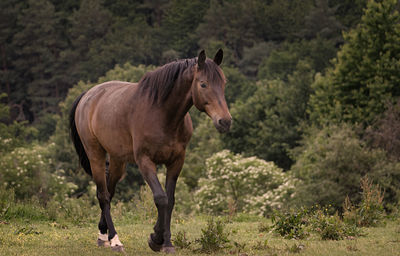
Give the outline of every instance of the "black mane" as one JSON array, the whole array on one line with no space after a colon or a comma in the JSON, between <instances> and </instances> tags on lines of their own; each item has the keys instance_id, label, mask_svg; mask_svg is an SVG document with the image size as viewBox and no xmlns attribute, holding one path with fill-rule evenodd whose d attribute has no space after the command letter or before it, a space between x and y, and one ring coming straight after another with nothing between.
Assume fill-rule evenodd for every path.
<instances>
[{"instance_id":1,"label":"black mane","mask_svg":"<svg viewBox=\"0 0 400 256\"><path fill-rule=\"evenodd\" d=\"M184 59L171 62L153 71L148 72L143 76L139 82L139 90L142 95L147 95L151 99L153 103L160 102L160 103L164 102L168 97L172 91L178 79L182 77L183 72L197 64L197 58L190 59ZM208 58L205 63L205 71L210 82L213 81L223 81L224 77L221 71L219 71L218 65Z\"/></svg>"},{"instance_id":2,"label":"black mane","mask_svg":"<svg viewBox=\"0 0 400 256\"><path fill-rule=\"evenodd\" d=\"M139 82L139 89L142 94L147 94L152 99L153 103L160 101L160 102L164 102L168 97L173 89L176 82L182 75L183 72L187 69L194 66L197 62L197 57L192 59L188 59L178 60L167 64L153 71L146 73Z\"/></svg>"}]
</instances>

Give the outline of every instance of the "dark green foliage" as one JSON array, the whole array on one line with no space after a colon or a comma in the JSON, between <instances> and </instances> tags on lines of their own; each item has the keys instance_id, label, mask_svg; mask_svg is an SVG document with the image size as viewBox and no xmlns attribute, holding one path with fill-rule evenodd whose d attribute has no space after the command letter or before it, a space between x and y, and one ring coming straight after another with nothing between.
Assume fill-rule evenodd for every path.
<instances>
[{"instance_id":1,"label":"dark green foliage","mask_svg":"<svg viewBox=\"0 0 400 256\"><path fill-rule=\"evenodd\" d=\"M268 55L264 57L258 68L257 78L262 79L276 79L287 80L289 75L293 74L300 62L307 62L311 67L311 68L317 72L321 72L330 65L329 61L335 56L336 52L335 41L331 39L328 39L318 36L310 40L304 40L290 43L286 42L281 44L280 48L272 49Z\"/></svg>"},{"instance_id":2,"label":"dark green foliage","mask_svg":"<svg viewBox=\"0 0 400 256\"><path fill-rule=\"evenodd\" d=\"M400 161L400 101L399 99L396 104L388 104L387 109L366 131L365 135L365 139L371 147L384 149L387 153L390 159L394 161Z\"/></svg>"},{"instance_id":3,"label":"dark green foliage","mask_svg":"<svg viewBox=\"0 0 400 256\"><path fill-rule=\"evenodd\" d=\"M268 161L273 161L283 168L288 169L292 163L288 155L288 150L296 146L301 134L299 127L300 122L306 118L306 106L310 92L309 84L312 80L313 74L309 64L305 62L299 62L296 71L293 75L288 76L288 82L277 80L268 81L264 80L257 83L256 90L253 95L244 102L238 101L230 107L234 122L230 132L222 137L224 146L237 153L243 153L257 156Z\"/></svg>"},{"instance_id":4,"label":"dark green foliage","mask_svg":"<svg viewBox=\"0 0 400 256\"><path fill-rule=\"evenodd\" d=\"M165 17L161 28L163 32L162 35L164 37L169 49L173 49L183 55L179 56L184 59L188 56L195 56L197 48L197 39L194 34L195 29L197 28L209 6L208 1L200 0L191 1L179 0L174 0L169 3L165 13Z\"/></svg>"},{"instance_id":5,"label":"dark green foliage","mask_svg":"<svg viewBox=\"0 0 400 256\"><path fill-rule=\"evenodd\" d=\"M359 124L368 125L385 111L385 102L394 102L396 98L400 96L400 90L397 86L400 82L400 47L398 43L400 39L400 16L396 8L397 0L388 0L379 2L369 1L360 23L356 28L345 34L345 43L334 61L335 67L328 70L326 76L318 79L314 82L315 93L311 99L311 107L310 112L312 120L317 123L322 124L329 122L340 122L344 121Z\"/></svg>"},{"instance_id":6,"label":"dark green foliage","mask_svg":"<svg viewBox=\"0 0 400 256\"><path fill-rule=\"evenodd\" d=\"M204 22L199 25L196 32L199 39L199 44L204 47L207 45L210 40L221 40L226 47L233 51L234 60L240 58L244 47L251 46L256 37L255 34L255 24L254 15L252 15L255 1L223 1L211 0L209 9L208 10L204 17ZM238 17L242 17L239 20Z\"/></svg>"},{"instance_id":7,"label":"dark green foliage","mask_svg":"<svg viewBox=\"0 0 400 256\"><path fill-rule=\"evenodd\" d=\"M3 154L10 152L17 147L25 146L30 142L33 137L36 137L37 133L36 129L32 127L27 127L25 122L10 121L9 114L9 107L4 104L0 103L0 153ZM0 94L0 101L8 95L5 94Z\"/></svg>"},{"instance_id":8,"label":"dark green foliage","mask_svg":"<svg viewBox=\"0 0 400 256\"><path fill-rule=\"evenodd\" d=\"M398 199L398 190L392 186L399 183L399 170L398 164L389 161L384 151L377 149L371 149L366 146L366 143L361 140L348 124L339 126L328 126L319 131L314 128L310 130L302 142L302 146L294 151L296 162L292 168L293 174L303 182L297 186L297 193L293 199L293 203L298 205L311 206L315 204L325 205L332 204L335 209L339 210L347 194L356 203L360 202L362 198L360 193L359 184L360 179L366 174L385 189L390 190L390 196L386 197L388 203L395 203Z\"/></svg>"},{"instance_id":9,"label":"dark green foliage","mask_svg":"<svg viewBox=\"0 0 400 256\"><path fill-rule=\"evenodd\" d=\"M59 97L64 94L67 88L61 72L62 62L59 61L61 51L65 49L66 43L62 40L59 25L60 20L56 13L53 5L48 0L28 1L26 8L22 8L17 17L17 26L23 28L13 36L13 44L18 58L14 58L13 65L23 81L20 89L25 93L15 100L20 103L26 96L32 103L32 111L39 115L48 112L55 112L58 101L62 98Z\"/></svg>"}]
</instances>

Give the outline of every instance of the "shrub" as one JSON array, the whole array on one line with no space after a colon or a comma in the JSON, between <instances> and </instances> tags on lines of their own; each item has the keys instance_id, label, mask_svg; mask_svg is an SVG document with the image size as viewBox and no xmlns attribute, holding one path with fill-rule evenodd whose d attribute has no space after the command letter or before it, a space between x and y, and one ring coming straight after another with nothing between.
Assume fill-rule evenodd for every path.
<instances>
[{"instance_id":1,"label":"shrub","mask_svg":"<svg viewBox=\"0 0 400 256\"><path fill-rule=\"evenodd\" d=\"M383 150L368 148L365 142L359 139L355 131L349 125L343 124L339 126L329 126L325 127L321 130L311 129L308 134L304 139L301 146L294 153L297 160L292 169L293 174L302 181L296 188L296 192L291 202L294 205L310 207L315 204L324 205L332 204L336 210L340 210L347 194L357 204L362 200L359 188L359 182L361 178L367 174L374 179L375 182L382 184L383 189L388 188L394 193L399 190L394 189L392 184L397 184L400 176L400 165L391 163L387 158ZM394 194L392 200L399 197Z\"/></svg>"},{"instance_id":2,"label":"shrub","mask_svg":"<svg viewBox=\"0 0 400 256\"><path fill-rule=\"evenodd\" d=\"M227 244L230 242L228 238L228 233L224 231L224 225L221 220L218 220L214 221L213 219L209 219L207 223L207 227L206 228L201 230L202 234L200 238L195 241L197 243L201 245L200 251L204 253L213 253L227 247Z\"/></svg>"},{"instance_id":3,"label":"shrub","mask_svg":"<svg viewBox=\"0 0 400 256\"><path fill-rule=\"evenodd\" d=\"M346 237L361 235L361 231L354 225L343 221L340 217L337 212L334 214L329 214L329 209L317 206L310 209L310 210L303 208L300 210L288 212L280 212L276 211L272 217L272 229L274 232L279 234L283 237L289 239L303 239L308 236L311 231L316 233L324 240L340 240Z\"/></svg>"},{"instance_id":4,"label":"shrub","mask_svg":"<svg viewBox=\"0 0 400 256\"><path fill-rule=\"evenodd\" d=\"M321 239L326 240L341 240L346 237L353 236L360 236L360 231L354 225L343 222L339 215L337 213L330 215L327 208L323 209L319 208L313 211L311 216L309 220L311 227L313 231L320 235Z\"/></svg>"},{"instance_id":5,"label":"shrub","mask_svg":"<svg viewBox=\"0 0 400 256\"><path fill-rule=\"evenodd\" d=\"M207 213L218 214L229 211L229 207L228 202L235 206L235 210L242 211L254 214L265 215L269 213L272 209L282 207L284 202L289 198L294 189L295 179L289 174L284 172L272 163L253 157L246 158L238 154L234 154L227 150L215 154L207 160L206 164L207 174L207 178L200 179L199 184L199 188L195 194L195 198L198 202L199 210Z\"/></svg>"},{"instance_id":6,"label":"shrub","mask_svg":"<svg viewBox=\"0 0 400 256\"><path fill-rule=\"evenodd\" d=\"M3 170L0 174L3 185L7 189L14 189L16 198L19 199L28 199L34 196L38 197L44 203L52 197L55 197L60 200L73 193L76 186L74 184L66 182L64 176L62 176L63 170L56 171L49 153L54 149L54 144L50 144L48 145L34 145L24 148L17 148L10 152L0 157L0 164Z\"/></svg>"},{"instance_id":7,"label":"shrub","mask_svg":"<svg viewBox=\"0 0 400 256\"><path fill-rule=\"evenodd\" d=\"M185 231L180 231L176 233L176 236L174 240L173 238L174 245L178 247L178 248L187 249L190 247L191 242L187 240L186 233Z\"/></svg>"},{"instance_id":8,"label":"shrub","mask_svg":"<svg viewBox=\"0 0 400 256\"><path fill-rule=\"evenodd\" d=\"M307 224L307 217L308 211L304 209L300 211L295 211L282 213L278 211L275 211L271 218L273 225L272 224L273 231L288 239L301 239L305 238L308 234L305 229Z\"/></svg>"},{"instance_id":9,"label":"shrub","mask_svg":"<svg viewBox=\"0 0 400 256\"><path fill-rule=\"evenodd\" d=\"M4 104L0 102L0 154L4 154L12 151L17 147L21 147L27 144L26 140L30 138L36 137L38 132L35 128L26 126L26 122L21 122L11 121L9 116L10 112L9 106ZM8 95L4 93L0 93L0 101Z\"/></svg>"}]
</instances>

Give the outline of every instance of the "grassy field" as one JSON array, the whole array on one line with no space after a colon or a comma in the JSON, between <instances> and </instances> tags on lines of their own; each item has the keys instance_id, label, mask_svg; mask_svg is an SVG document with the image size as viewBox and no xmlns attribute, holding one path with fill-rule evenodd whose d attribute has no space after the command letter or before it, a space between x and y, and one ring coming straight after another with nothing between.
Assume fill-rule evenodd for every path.
<instances>
[{"instance_id":1,"label":"grassy field","mask_svg":"<svg viewBox=\"0 0 400 256\"><path fill-rule=\"evenodd\" d=\"M260 223L269 221L258 217L239 215L229 222L223 219L225 231L229 232L230 248L224 249L212 255L339 255L400 255L400 220L387 220L385 224L379 227L367 228L363 229L364 236L336 241L325 241L313 235L303 240L288 240L269 232L259 232ZM78 225L66 222L62 223L39 221L0 221L0 255L118 255L119 253L114 252L107 248L100 248L96 247L97 231L97 224L93 221ZM139 218L129 218L125 217L121 220L115 219L116 226L121 240L125 245L125 255L161 255L151 251L147 245L147 239L152 230L152 221ZM197 216L195 217L183 217L175 218L172 227L172 233L173 239L178 232L186 232L187 239L192 243L188 249L177 249L177 255L203 255L195 249L200 247L194 241L202 236L202 231L207 225L207 216Z\"/></svg>"}]
</instances>

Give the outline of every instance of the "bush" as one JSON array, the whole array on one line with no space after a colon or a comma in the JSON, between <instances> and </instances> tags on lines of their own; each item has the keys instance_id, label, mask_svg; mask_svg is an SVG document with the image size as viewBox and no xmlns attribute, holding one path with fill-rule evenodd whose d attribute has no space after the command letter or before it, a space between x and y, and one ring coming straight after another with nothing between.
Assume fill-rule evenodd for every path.
<instances>
[{"instance_id":1,"label":"bush","mask_svg":"<svg viewBox=\"0 0 400 256\"><path fill-rule=\"evenodd\" d=\"M201 245L200 251L204 253L208 253L210 254L218 251L227 247L227 245L230 241L229 242L228 236L229 234L224 231L224 225L221 220L214 221L213 219L209 219L207 223L207 225L206 229L201 229L202 233L201 237L195 242Z\"/></svg>"},{"instance_id":2,"label":"bush","mask_svg":"<svg viewBox=\"0 0 400 256\"><path fill-rule=\"evenodd\" d=\"M359 228L358 230L356 226L343 221L337 213L330 215L327 208L323 209L318 208L313 211L309 221L311 226L312 230L318 234L319 234L322 240L341 240L347 237L354 236L358 236L361 234Z\"/></svg>"},{"instance_id":3,"label":"bush","mask_svg":"<svg viewBox=\"0 0 400 256\"><path fill-rule=\"evenodd\" d=\"M352 236L360 236L361 234L360 230L353 224L343 221L340 217L337 212L334 214L329 214L329 209L317 206L310 209L303 208L300 210L288 212L275 212L272 218L272 229L274 232L279 234L283 237L289 239L303 239L309 235L309 232L315 232L324 240L340 240Z\"/></svg>"},{"instance_id":4,"label":"bush","mask_svg":"<svg viewBox=\"0 0 400 256\"><path fill-rule=\"evenodd\" d=\"M254 214L265 215L272 211L275 208L281 208L293 192L295 180L290 174L284 172L272 163L253 157L246 158L238 154L234 154L227 150L215 154L207 160L206 164L207 174L207 178L200 179L199 184L199 189L195 194L195 199L198 203L200 211L215 214L227 213L234 204L237 211L242 211ZM231 206L229 208L229 201Z\"/></svg>"},{"instance_id":5,"label":"bush","mask_svg":"<svg viewBox=\"0 0 400 256\"><path fill-rule=\"evenodd\" d=\"M71 183L65 182L65 177L63 177L63 170L55 170L50 154L54 148L54 144L50 144L48 145L34 145L24 148L17 148L10 152L0 157L0 164L3 170L0 174L0 178L3 183L2 185L7 189L14 189L16 199L29 199L33 196L35 196L44 202L55 196L59 201L73 193L76 186Z\"/></svg>"},{"instance_id":6,"label":"bush","mask_svg":"<svg viewBox=\"0 0 400 256\"><path fill-rule=\"evenodd\" d=\"M180 231L176 233L176 236L174 240L173 238L174 245L178 247L178 248L187 249L190 247L191 242L187 240L186 233L185 231Z\"/></svg>"},{"instance_id":7,"label":"bush","mask_svg":"<svg viewBox=\"0 0 400 256\"><path fill-rule=\"evenodd\" d=\"M24 146L28 143L25 141L29 138L37 137L36 136L38 132L35 128L25 126L26 122L15 122L17 121L11 122L10 119L10 111L9 106L5 105L0 102L0 150L0 154L4 154L10 152L16 148ZM0 101L5 97L6 97L6 93L0 93Z\"/></svg>"},{"instance_id":8,"label":"bush","mask_svg":"<svg viewBox=\"0 0 400 256\"><path fill-rule=\"evenodd\" d=\"M305 238L308 234L305 230L307 223L307 217L308 211L304 209L300 211L295 211L282 213L277 211L273 214L271 218L273 225L272 224L273 231L288 239L301 239Z\"/></svg>"},{"instance_id":9,"label":"bush","mask_svg":"<svg viewBox=\"0 0 400 256\"><path fill-rule=\"evenodd\" d=\"M312 129L307 136L303 139L302 146L296 149L298 154L294 151L297 160L292 169L293 174L302 181L296 188L296 192L291 203L294 205L310 207L315 204L324 205L332 204L336 210L340 209L347 195L357 204L362 200L359 187L359 182L362 177L368 174L374 181L382 185L383 190L387 188L391 190L393 194L398 193L392 185L397 183L400 172L399 165L391 163L383 150L368 148L365 142L359 139L352 127L348 125L343 124L339 126L329 126L325 127L321 130ZM399 197L398 195L392 195L392 200ZM388 203L393 203L393 201L388 201Z\"/></svg>"}]
</instances>

